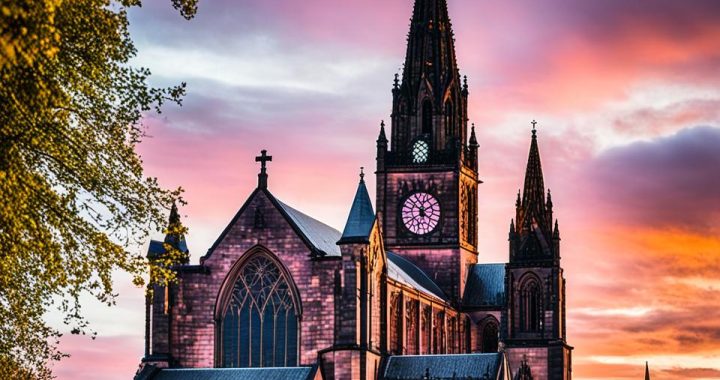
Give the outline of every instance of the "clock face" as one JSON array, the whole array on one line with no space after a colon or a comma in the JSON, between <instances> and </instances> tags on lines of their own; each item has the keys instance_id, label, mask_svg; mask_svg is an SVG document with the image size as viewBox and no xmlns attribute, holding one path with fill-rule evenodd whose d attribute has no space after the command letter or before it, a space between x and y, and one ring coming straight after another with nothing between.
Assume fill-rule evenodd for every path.
<instances>
[{"instance_id":1,"label":"clock face","mask_svg":"<svg viewBox=\"0 0 720 380\"><path fill-rule=\"evenodd\" d=\"M403 222L408 229L415 234L422 235L432 232L438 224L440 219L440 205L436 198L427 193L420 192L413 194L406 199L402 207L401 215Z\"/></svg>"},{"instance_id":2,"label":"clock face","mask_svg":"<svg viewBox=\"0 0 720 380\"><path fill-rule=\"evenodd\" d=\"M413 163L424 163L427 161L429 152L429 146L426 141L421 139L416 141L413 145L412 152L413 159Z\"/></svg>"}]
</instances>

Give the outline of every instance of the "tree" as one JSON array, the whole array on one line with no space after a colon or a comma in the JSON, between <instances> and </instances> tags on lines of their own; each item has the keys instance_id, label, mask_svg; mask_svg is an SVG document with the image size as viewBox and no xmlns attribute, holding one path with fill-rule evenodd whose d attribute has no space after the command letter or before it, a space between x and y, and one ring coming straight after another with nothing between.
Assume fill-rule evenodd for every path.
<instances>
[{"instance_id":1,"label":"tree","mask_svg":"<svg viewBox=\"0 0 720 380\"><path fill-rule=\"evenodd\" d=\"M128 31L127 9L141 4L139 0L2 0L0 7L0 378L50 378L49 363L64 356L56 346L61 333L43 320L44 313L60 313L73 333L89 333L87 321L82 315L79 296L87 292L106 304L114 304L112 272L121 269L132 274L136 285L141 286L148 269L146 259L129 248L144 242L151 231L160 228L171 205L180 197L181 189L171 191L161 188L155 178L146 178L135 147L146 135L141 120L145 112L157 111L166 102L180 103L185 91L185 83L171 88L153 88L148 84L149 70L128 65L136 51ZM187 20L195 14L198 0L172 0L173 5ZM173 279L173 271L162 269L150 280L165 284ZM166 269L183 255L167 255L162 265Z\"/></svg>"}]
</instances>

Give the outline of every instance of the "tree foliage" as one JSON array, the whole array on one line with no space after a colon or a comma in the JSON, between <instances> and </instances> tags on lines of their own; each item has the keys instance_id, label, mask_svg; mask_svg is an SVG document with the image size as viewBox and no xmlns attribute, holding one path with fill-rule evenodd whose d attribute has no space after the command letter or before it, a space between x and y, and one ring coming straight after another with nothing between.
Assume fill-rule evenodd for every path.
<instances>
[{"instance_id":1,"label":"tree foliage","mask_svg":"<svg viewBox=\"0 0 720 380\"><path fill-rule=\"evenodd\" d=\"M148 233L163 226L167 212L182 190L171 191L161 188L156 180L143 175L142 161L134 149L146 134L141 122L143 113L157 111L166 102L180 103L185 87L184 83L173 88L154 88L148 84L149 69L132 67L128 61L137 53L128 31L127 8L140 5L140 0L1 0L0 9L0 378L46 378L50 377L49 363L64 356L56 349L60 332L47 324L44 317L48 313L60 313L74 333L88 333L88 324L81 312L80 295L87 292L108 305L114 302L112 274L119 269L133 274L135 285L142 285L148 267L145 258L131 248L147 240ZM172 5L187 19L196 12L197 0L172 0ZM152 280L163 283L173 280L173 271L161 269ZM164 269L183 256L179 253L168 255L162 265ZM175 225L170 233L183 233L182 227Z\"/></svg>"}]
</instances>

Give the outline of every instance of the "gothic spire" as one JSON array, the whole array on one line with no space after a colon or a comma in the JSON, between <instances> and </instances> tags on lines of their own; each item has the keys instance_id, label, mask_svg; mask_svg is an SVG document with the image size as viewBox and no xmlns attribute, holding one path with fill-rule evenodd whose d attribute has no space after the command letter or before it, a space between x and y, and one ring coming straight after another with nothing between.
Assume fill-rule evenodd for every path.
<instances>
[{"instance_id":1,"label":"gothic spire","mask_svg":"<svg viewBox=\"0 0 720 380\"><path fill-rule=\"evenodd\" d=\"M416 0L411 21L405 62L402 81L403 85L416 89L423 77L427 78L436 90L442 90L454 78L458 83L460 79L455 56L454 37L448 13L446 0Z\"/></svg>"},{"instance_id":2,"label":"gothic spire","mask_svg":"<svg viewBox=\"0 0 720 380\"><path fill-rule=\"evenodd\" d=\"M551 243L554 236L552 202L548 194L548 201L546 201L544 182L536 131L535 126L536 122L532 121L533 127L530 147L523 188L516 201L516 235L519 239L518 248L526 252L526 256L533 256L540 253L547 258L557 257L560 249Z\"/></svg>"},{"instance_id":3,"label":"gothic spire","mask_svg":"<svg viewBox=\"0 0 720 380\"><path fill-rule=\"evenodd\" d=\"M446 154L449 163L460 162L454 154L460 155L461 151L458 147L467 145L467 90L464 86L457 66L454 43L454 36L449 18L446 0L415 0L413 14L407 39L407 48L401 81L393 83L393 104L391 140L391 151L399 151L406 156L412 145L418 139L424 139L433 151L451 151L454 155Z\"/></svg>"},{"instance_id":4,"label":"gothic spire","mask_svg":"<svg viewBox=\"0 0 720 380\"><path fill-rule=\"evenodd\" d=\"M544 210L545 200L544 194L545 192L544 183L536 132L537 132L534 127L532 131L531 145L526 170L522 201L522 206L526 208L531 207L537 208L537 211Z\"/></svg>"},{"instance_id":5,"label":"gothic spire","mask_svg":"<svg viewBox=\"0 0 720 380\"><path fill-rule=\"evenodd\" d=\"M650 380L650 376L648 363L646 360L645 376L645 380Z\"/></svg>"}]
</instances>

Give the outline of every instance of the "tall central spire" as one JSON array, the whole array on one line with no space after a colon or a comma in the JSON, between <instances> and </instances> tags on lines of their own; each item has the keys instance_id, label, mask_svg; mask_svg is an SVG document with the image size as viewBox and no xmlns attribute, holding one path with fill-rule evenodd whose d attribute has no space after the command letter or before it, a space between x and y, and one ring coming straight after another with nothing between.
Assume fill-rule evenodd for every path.
<instances>
[{"instance_id":1,"label":"tall central spire","mask_svg":"<svg viewBox=\"0 0 720 380\"><path fill-rule=\"evenodd\" d=\"M391 151L397 152L399 160L411 163L456 163L460 161L458 156L464 156L468 145L467 136L467 86L460 76L455 55L454 36L448 12L446 0L416 0L407 40L406 56L401 80L396 76L393 88L393 101ZM411 154L415 143L420 140L429 148L427 159L419 160Z\"/></svg>"},{"instance_id":2,"label":"tall central spire","mask_svg":"<svg viewBox=\"0 0 720 380\"><path fill-rule=\"evenodd\" d=\"M459 81L459 73L456 61L454 43L454 37L445 0L416 0L410 27L406 56L403 75L402 86L407 86L416 90L423 79L428 79L433 89L441 90L453 80Z\"/></svg>"}]
</instances>

